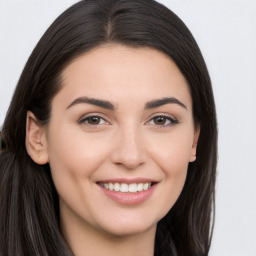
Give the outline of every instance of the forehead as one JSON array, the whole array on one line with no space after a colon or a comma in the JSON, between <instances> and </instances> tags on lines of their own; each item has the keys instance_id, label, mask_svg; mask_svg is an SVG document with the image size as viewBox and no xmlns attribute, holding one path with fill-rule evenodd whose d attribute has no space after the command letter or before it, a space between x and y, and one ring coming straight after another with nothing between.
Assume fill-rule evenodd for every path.
<instances>
[{"instance_id":1,"label":"forehead","mask_svg":"<svg viewBox=\"0 0 256 256\"><path fill-rule=\"evenodd\" d=\"M182 101L185 101L190 107L191 103L191 98L188 85L184 77L170 57L159 51L153 48L141 47L136 48L120 45L103 45L83 54L71 62L64 70L62 74L63 87L59 94L66 94L66 97L73 98L84 96L103 98L108 98L108 100L119 103L128 98L131 100L149 101L153 98L170 97L176 97Z\"/></svg>"}]
</instances>

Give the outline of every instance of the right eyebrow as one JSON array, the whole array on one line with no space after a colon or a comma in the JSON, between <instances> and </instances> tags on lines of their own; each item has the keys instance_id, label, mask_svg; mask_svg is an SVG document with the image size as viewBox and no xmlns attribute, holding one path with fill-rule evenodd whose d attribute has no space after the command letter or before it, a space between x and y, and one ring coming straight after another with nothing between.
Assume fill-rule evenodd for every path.
<instances>
[{"instance_id":1,"label":"right eyebrow","mask_svg":"<svg viewBox=\"0 0 256 256\"><path fill-rule=\"evenodd\" d=\"M73 106L79 104L90 104L106 109L111 110L115 110L115 106L110 102L105 100L94 98L84 97L81 97L77 98L70 103L66 109L68 109Z\"/></svg>"},{"instance_id":2,"label":"right eyebrow","mask_svg":"<svg viewBox=\"0 0 256 256\"><path fill-rule=\"evenodd\" d=\"M166 98L157 99L147 102L145 106L145 109L150 109L159 107L166 104L176 104L187 110L188 110L185 104L181 102L181 101L174 97L164 97Z\"/></svg>"}]
</instances>

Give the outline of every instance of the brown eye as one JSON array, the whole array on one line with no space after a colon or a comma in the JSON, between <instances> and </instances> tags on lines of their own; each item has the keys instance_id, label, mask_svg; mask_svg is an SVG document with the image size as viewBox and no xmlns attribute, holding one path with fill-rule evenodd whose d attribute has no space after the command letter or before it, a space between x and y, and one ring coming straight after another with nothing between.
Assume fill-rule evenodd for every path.
<instances>
[{"instance_id":1,"label":"brown eye","mask_svg":"<svg viewBox=\"0 0 256 256\"><path fill-rule=\"evenodd\" d=\"M102 118L95 116L91 116L93 117L88 117L86 120L88 124L95 125L101 124L100 123Z\"/></svg>"},{"instance_id":2,"label":"brown eye","mask_svg":"<svg viewBox=\"0 0 256 256\"><path fill-rule=\"evenodd\" d=\"M159 115L154 117L147 123L150 125L156 126L159 127L164 127L177 124L179 123L178 120L177 120L173 117L171 116Z\"/></svg>"},{"instance_id":3,"label":"brown eye","mask_svg":"<svg viewBox=\"0 0 256 256\"><path fill-rule=\"evenodd\" d=\"M78 121L79 123L87 125L94 126L106 124L108 124L108 122L103 118L99 116L88 116L86 117L85 117Z\"/></svg>"},{"instance_id":4,"label":"brown eye","mask_svg":"<svg viewBox=\"0 0 256 256\"><path fill-rule=\"evenodd\" d=\"M153 120L154 124L159 125L161 126L166 124L167 121L170 121L166 119L168 118L161 116L156 116L158 117L154 117Z\"/></svg>"}]
</instances>

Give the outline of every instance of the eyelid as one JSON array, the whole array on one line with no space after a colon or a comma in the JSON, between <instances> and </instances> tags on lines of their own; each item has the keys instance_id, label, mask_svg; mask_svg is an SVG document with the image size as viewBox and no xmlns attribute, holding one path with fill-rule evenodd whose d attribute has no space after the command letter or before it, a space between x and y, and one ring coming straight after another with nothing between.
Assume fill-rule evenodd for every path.
<instances>
[{"instance_id":1,"label":"eyelid","mask_svg":"<svg viewBox=\"0 0 256 256\"><path fill-rule=\"evenodd\" d=\"M79 118L77 122L80 124L82 124L86 122L86 120L92 117L97 117L104 120L105 122L104 124L109 124L107 125L111 124L103 114L99 113L89 113L84 115L80 118ZM93 124L86 123L85 125L93 127L95 127L103 125L103 124L97 124L93 125Z\"/></svg>"},{"instance_id":2,"label":"eyelid","mask_svg":"<svg viewBox=\"0 0 256 256\"><path fill-rule=\"evenodd\" d=\"M154 126L158 128L171 126L176 124L180 123L177 118L172 115L168 113L156 113L152 115L145 124ZM107 119L104 114L100 113L89 113L82 116L82 117L78 119L77 123L81 124L85 124L87 126L95 127L100 126L105 124L109 125L111 124ZM151 120L152 122L155 117L163 117L170 121L170 124L159 125L155 124L150 124ZM104 120L104 124L92 124L86 123L87 119L88 119L92 117L97 117L103 120Z\"/></svg>"},{"instance_id":3,"label":"eyelid","mask_svg":"<svg viewBox=\"0 0 256 256\"><path fill-rule=\"evenodd\" d=\"M152 123L152 126L156 126L157 128L166 127L167 127L178 124L180 123L177 118L170 114L166 113L156 113L152 115L146 123L147 125L151 125L149 124L154 118L159 117L163 117L169 120L170 120L171 123L166 125L159 125L155 124L153 125Z\"/></svg>"}]
</instances>

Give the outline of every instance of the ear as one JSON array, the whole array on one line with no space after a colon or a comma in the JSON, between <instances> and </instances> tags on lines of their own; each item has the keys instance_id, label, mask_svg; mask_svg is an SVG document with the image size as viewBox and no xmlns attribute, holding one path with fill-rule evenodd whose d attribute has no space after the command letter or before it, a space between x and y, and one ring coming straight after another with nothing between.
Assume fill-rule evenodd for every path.
<instances>
[{"instance_id":1,"label":"ear","mask_svg":"<svg viewBox=\"0 0 256 256\"><path fill-rule=\"evenodd\" d=\"M48 163L47 143L46 136L46 130L44 126L40 125L37 119L31 111L27 111L26 130L26 142L25 140L27 152L33 161L38 164L42 165Z\"/></svg>"},{"instance_id":2,"label":"ear","mask_svg":"<svg viewBox=\"0 0 256 256\"><path fill-rule=\"evenodd\" d=\"M200 134L200 125L196 125L194 133L193 143L190 157L190 162L194 162L196 159L196 152L198 141Z\"/></svg>"}]
</instances>

